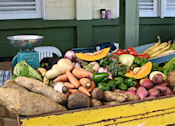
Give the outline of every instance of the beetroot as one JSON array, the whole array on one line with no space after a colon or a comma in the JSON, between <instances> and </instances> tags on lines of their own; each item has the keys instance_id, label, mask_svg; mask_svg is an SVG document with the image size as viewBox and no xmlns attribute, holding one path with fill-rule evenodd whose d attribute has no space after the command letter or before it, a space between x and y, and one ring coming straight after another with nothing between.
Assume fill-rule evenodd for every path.
<instances>
[{"instance_id":1,"label":"beetroot","mask_svg":"<svg viewBox=\"0 0 175 126\"><path fill-rule=\"evenodd\" d=\"M128 94L136 95L136 92L132 91L125 91L121 93Z\"/></svg>"},{"instance_id":2,"label":"beetroot","mask_svg":"<svg viewBox=\"0 0 175 126\"><path fill-rule=\"evenodd\" d=\"M155 97L156 97L160 96L160 93L158 89L154 88L151 89L150 88L148 92L150 96Z\"/></svg>"},{"instance_id":3,"label":"beetroot","mask_svg":"<svg viewBox=\"0 0 175 126\"><path fill-rule=\"evenodd\" d=\"M132 87L128 88L128 91L132 91L136 92L137 90L137 88L135 87Z\"/></svg>"},{"instance_id":4,"label":"beetroot","mask_svg":"<svg viewBox=\"0 0 175 126\"><path fill-rule=\"evenodd\" d=\"M164 82L165 82L166 78L167 78L166 75L159 71L155 71L151 73L149 78L150 78L151 81L155 84L160 84Z\"/></svg>"},{"instance_id":5,"label":"beetroot","mask_svg":"<svg viewBox=\"0 0 175 126\"><path fill-rule=\"evenodd\" d=\"M145 89L149 89L153 87L153 84L151 80L147 79L142 79L141 78L140 83L141 86L147 88Z\"/></svg>"},{"instance_id":6,"label":"beetroot","mask_svg":"<svg viewBox=\"0 0 175 126\"><path fill-rule=\"evenodd\" d=\"M154 88L158 89L163 95L172 95L173 93L170 89L170 88L163 86L155 86Z\"/></svg>"},{"instance_id":7,"label":"beetroot","mask_svg":"<svg viewBox=\"0 0 175 126\"><path fill-rule=\"evenodd\" d=\"M148 94L147 90L143 87L139 87L137 90L136 95L137 93L137 97L138 95L141 99L142 101L145 97L146 99L146 97Z\"/></svg>"}]
</instances>

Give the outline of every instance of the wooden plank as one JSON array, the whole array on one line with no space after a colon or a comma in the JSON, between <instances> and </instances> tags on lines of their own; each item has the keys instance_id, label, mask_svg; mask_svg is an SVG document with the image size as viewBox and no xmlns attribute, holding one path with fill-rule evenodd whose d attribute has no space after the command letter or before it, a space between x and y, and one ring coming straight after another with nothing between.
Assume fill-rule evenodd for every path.
<instances>
[{"instance_id":1,"label":"wooden plank","mask_svg":"<svg viewBox=\"0 0 175 126\"><path fill-rule=\"evenodd\" d=\"M163 117L163 115L164 115L168 114L172 118L164 118L163 122L159 121L153 121L155 122L159 125L164 124L164 122L169 123L169 124L173 122L174 123L175 121L173 117L175 112L175 98L174 96L172 97L166 97L168 98L163 97L159 99L148 101L143 102L139 101L138 103L131 102L131 103L118 106L105 107L95 108L85 109L70 111L64 113L60 113L47 115L23 118L20 118L21 125L24 126L35 126L50 125L54 126L61 125L61 126L70 125L74 126L77 125L91 125L89 126L98 125L108 125L119 124L123 124L127 121L129 125L130 123L128 122L134 122L134 120L139 120L146 119L147 122L151 120L152 121L155 116L157 120ZM157 117L161 115L162 115L161 117Z\"/></svg>"}]
</instances>

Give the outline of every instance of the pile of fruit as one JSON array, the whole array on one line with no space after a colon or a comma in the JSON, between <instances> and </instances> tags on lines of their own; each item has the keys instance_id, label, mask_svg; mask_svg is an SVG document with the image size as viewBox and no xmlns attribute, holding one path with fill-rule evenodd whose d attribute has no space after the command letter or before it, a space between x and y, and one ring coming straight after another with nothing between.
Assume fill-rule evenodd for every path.
<instances>
[{"instance_id":1,"label":"pile of fruit","mask_svg":"<svg viewBox=\"0 0 175 126\"><path fill-rule=\"evenodd\" d=\"M175 57L166 64L157 64L149 61L149 54L151 57L151 53L148 50L142 54L139 55L133 48L129 47L126 51L119 49L117 52L110 54L110 48L105 48L99 51L92 53L75 53L74 51L70 50L65 53L64 58L60 58L51 68L47 70L43 67L40 67L36 70L31 67L26 61L22 61L15 66L13 72L13 80L6 82L3 87L0 87L0 104L4 105L10 112L16 113L22 115L34 115L58 111L64 111L68 109L75 109L105 105L117 105L123 102L140 100L151 99L162 96L172 95L175 85L175 81L174 77L175 73ZM36 103L42 98L42 102ZM19 97L14 97L15 93ZM8 92L8 100L6 97ZM28 105L24 105L25 103L29 103ZM49 109L51 105L53 109ZM17 107L16 104L20 104Z\"/></svg>"}]
</instances>

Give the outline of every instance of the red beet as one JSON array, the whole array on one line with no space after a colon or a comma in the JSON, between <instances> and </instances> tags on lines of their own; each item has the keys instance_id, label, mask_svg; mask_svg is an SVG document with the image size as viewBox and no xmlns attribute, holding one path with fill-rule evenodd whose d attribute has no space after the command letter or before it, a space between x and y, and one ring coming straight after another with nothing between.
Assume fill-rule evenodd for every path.
<instances>
[{"instance_id":1,"label":"red beet","mask_svg":"<svg viewBox=\"0 0 175 126\"><path fill-rule=\"evenodd\" d=\"M137 88L135 87L131 87L127 90L129 91L133 91L136 92L137 90Z\"/></svg>"},{"instance_id":2,"label":"red beet","mask_svg":"<svg viewBox=\"0 0 175 126\"><path fill-rule=\"evenodd\" d=\"M137 90L136 95L137 93L137 97L138 95L141 99L142 101L145 97L146 99L146 97L148 94L147 90L143 87L139 87Z\"/></svg>"},{"instance_id":3,"label":"red beet","mask_svg":"<svg viewBox=\"0 0 175 126\"><path fill-rule=\"evenodd\" d=\"M154 88L151 89L150 88L148 92L150 96L155 97L156 97L160 96L160 93L158 89Z\"/></svg>"},{"instance_id":4,"label":"red beet","mask_svg":"<svg viewBox=\"0 0 175 126\"><path fill-rule=\"evenodd\" d=\"M145 89L149 89L153 87L153 84L151 80L147 79L142 79L141 78L140 83L141 86L147 88Z\"/></svg>"}]
</instances>

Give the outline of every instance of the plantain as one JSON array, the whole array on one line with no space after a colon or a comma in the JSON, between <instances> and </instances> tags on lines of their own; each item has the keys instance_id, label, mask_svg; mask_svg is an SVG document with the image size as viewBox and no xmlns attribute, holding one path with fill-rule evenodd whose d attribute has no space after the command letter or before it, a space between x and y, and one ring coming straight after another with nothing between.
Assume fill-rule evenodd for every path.
<instances>
[{"instance_id":1,"label":"plantain","mask_svg":"<svg viewBox=\"0 0 175 126\"><path fill-rule=\"evenodd\" d=\"M40 71L39 72L43 77L46 73L48 71L44 68L40 67L36 69L38 70L36 71Z\"/></svg>"},{"instance_id":2,"label":"plantain","mask_svg":"<svg viewBox=\"0 0 175 126\"><path fill-rule=\"evenodd\" d=\"M157 47L153 49L149 52L147 53L150 55L151 55L163 49L168 46L168 43L166 42L164 42Z\"/></svg>"},{"instance_id":3,"label":"plantain","mask_svg":"<svg viewBox=\"0 0 175 126\"><path fill-rule=\"evenodd\" d=\"M171 41L168 41L168 43L166 47L162 46L165 47L156 52L149 56L152 58L153 57L157 57L161 55L161 54L166 52L166 51L170 49L171 45ZM162 42L162 44L163 44L163 43Z\"/></svg>"},{"instance_id":4,"label":"plantain","mask_svg":"<svg viewBox=\"0 0 175 126\"><path fill-rule=\"evenodd\" d=\"M157 47L161 44L161 40L159 35L158 38L157 36L158 42L143 52L143 54L147 54L152 50Z\"/></svg>"}]
</instances>

